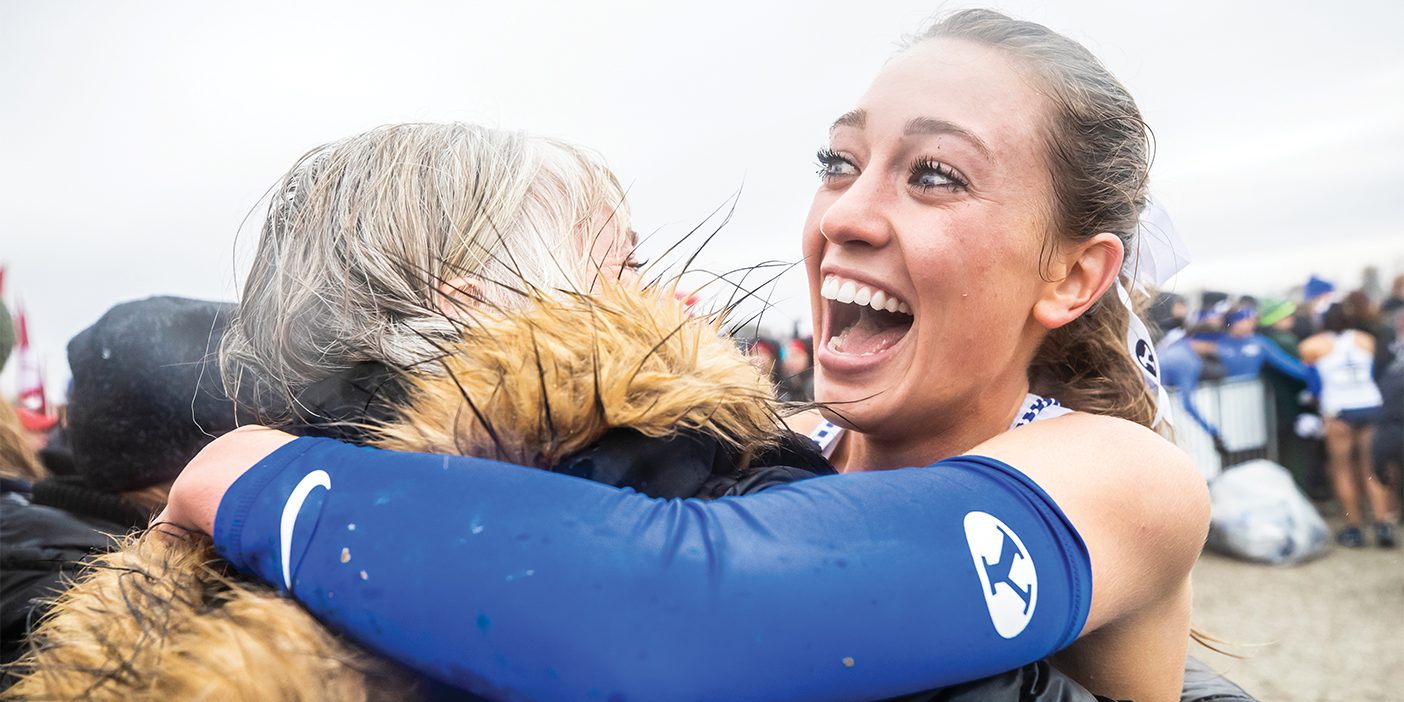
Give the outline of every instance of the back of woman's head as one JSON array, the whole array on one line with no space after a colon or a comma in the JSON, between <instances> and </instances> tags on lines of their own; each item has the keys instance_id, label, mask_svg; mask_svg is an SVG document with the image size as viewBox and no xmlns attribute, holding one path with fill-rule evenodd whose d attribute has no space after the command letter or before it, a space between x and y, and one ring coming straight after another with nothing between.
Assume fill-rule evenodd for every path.
<instances>
[{"instance_id":1,"label":"back of woman's head","mask_svg":"<svg viewBox=\"0 0 1404 702\"><path fill-rule=\"evenodd\" d=\"M1373 331L1378 322L1378 316L1375 304L1363 290L1356 290L1347 294L1341 302L1350 325L1355 328L1367 331Z\"/></svg>"},{"instance_id":2,"label":"back of woman's head","mask_svg":"<svg viewBox=\"0 0 1404 702\"><path fill-rule=\"evenodd\" d=\"M257 382L262 407L284 407L306 386L364 361L431 371L442 342L456 335L449 290L491 304L513 306L524 288L585 289L590 283L589 250L592 236L605 226L627 227L621 187L597 155L555 140L465 123L389 125L314 149L303 156L275 187L236 319L223 344L221 358L226 379L234 384Z\"/></svg>"},{"instance_id":3,"label":"back of woman's head","mask_svg":"<svg viewBox=\"0 0 1404 702\"><path fill-rule=\"evenodd\" d=\"M1346 305L1339 303L1331 303L1322 316L1322 328L1327 331L1335 333L1340 333L1355 327L1354 320Z\"/></svg>"},{"instance_id":4,"label":"back of woman's head","mask_svg":"<svg viewBox=\"0 0 1404 702\"><path fill-rule=\"evenodd\" d=\"M1050 211L1054 232L1045 246L1046 257L1055 253L1059 238L1076 244L1105 231L1119 236L1126 251L1133 251L1141 212L1146 203L1151 147L1149 131L1130 92L1084 46L1037 23L1016 20L988 9L959 11L937 21L916 40L943 38L970 41L1001 49L1020 62L1049 103L1045 140L1053 191ZM1066 405L1082 411L1118 416L1149 426L1155 417L1155 402L1125 344L1127 309L1110 293L1078 319L1049 333L1032 361L1030 379L1035 391L1055 396Z\"/></svg>"}]
</instances>

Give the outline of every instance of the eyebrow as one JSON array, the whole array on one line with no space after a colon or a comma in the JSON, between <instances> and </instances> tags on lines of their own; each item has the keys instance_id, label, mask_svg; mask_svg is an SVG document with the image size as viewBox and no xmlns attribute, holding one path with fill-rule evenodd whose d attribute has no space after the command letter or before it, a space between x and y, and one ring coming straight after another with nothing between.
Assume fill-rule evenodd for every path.
<instances>
[{"instance_id":1,"label":"eyebrow","mask_svg":"<svg viewBox=\"0 0 1404 702\"><path fill-rule=\"evenodd\" d=\"M851 127L861 129L865 126L866 118L866 111L860 108L852 110L844 114L834 121L830 129L831 132L841 127Z\"/></svg>"},{"instance_id":2,"label":"eyebrow","mask_svg":"<svg viewBox=\"0 0 1404 702\"><path fill-rule=\"evenodd\" d=\"M917 117L908 122L904 132L904 136L949 134L965 140L971 144L988 160L992 160L992 153L988 146L976 135L960 126L948 121L924 117Z\"/></svg>"},{"instance_id":3,"label":"eyebrow","mask_svg":"<svg viewBox=\"0 0 1404 702\"><path fill-rule=\"evenodd\" d=\"M968 130L952 122L926 117L917 117L907 123L903 136L948 134L966 140L979 151L986 160L993 160L992 152L983 140ZM842 115L833 122L830 129L831 133L841 127L861 129L865 127L867 114L864 109L859 108L850 111Z\"/></svg>"}]
</instances>

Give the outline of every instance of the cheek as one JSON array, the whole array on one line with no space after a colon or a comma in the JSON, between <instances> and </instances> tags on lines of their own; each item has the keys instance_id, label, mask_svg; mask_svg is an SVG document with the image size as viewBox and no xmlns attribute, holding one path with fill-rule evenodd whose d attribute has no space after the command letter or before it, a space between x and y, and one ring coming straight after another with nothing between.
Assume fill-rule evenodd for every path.
<instances>
[{"instance_id":1,"label":"cheek","mask_svg":"<svg viewBox=\"0 0 1404 702\"><path fill-rule=\"evenodd\" d=\"M951 368L959 368L971 378L988 376L999 372L1018 343L1038 292L1037 255L1020 236L1001 236L998 227L983 226L966 228L950 227L948 236L919 244L908 252L909 259L916 262L912 280L928 308L929 332L921 342L929 350L923 355Z\"/></svg>"},{"instance_id":2,"label":"cheek","mask_svg":"<svg viewBox=\"0 0 1404 702\"><path fill-rule=\"evenodd\" d=\"M907 237L903 244L903 255L919 297L938 311L949 305L963 307L986 298L991 290L999 289L1008 272L1002 270L1008 262L1008 257L996 239L975 228L961 228L947 225L938 228L941 236Z\"/></svg>"},{"instance_id":3,"label":"cheek","mask_svg":"<svg viewBox=\"0 0 1404 702\"><path fill-rule=\"evenodd\" d=\"M1016 299L997 288L970 289L943 311L934 338L923 339L923 346L929 349L923 355L935 364L932 375L952 377L956 384L974 388L986 387L989 382L1006 374L1023 333L1028 311Z\"/></svg>"},{"instance_id":4,"label":"cheek","mask_svg":"<svg viewBox=\"0 0 1404 702\"><path fill-rule=\"evenodd\" d=\"M961 295L992 302L1016 297L1032 306L1034 294L1042 283L1040 261L1042 242L1035 226L1029 222L1018 219L1005 220L1001 218L963 223L953 226L939 249L927 253L924 257L953 282Z\"/></svg>"}]
</instances>

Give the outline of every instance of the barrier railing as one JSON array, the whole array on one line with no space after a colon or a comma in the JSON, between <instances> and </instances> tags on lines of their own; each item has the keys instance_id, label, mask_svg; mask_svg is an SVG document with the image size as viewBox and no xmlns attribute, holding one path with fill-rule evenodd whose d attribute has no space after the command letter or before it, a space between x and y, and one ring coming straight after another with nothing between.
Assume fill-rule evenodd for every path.
<instances>
[{"instance_id":1,"label":"barrier railing","mask_svg":"<svg viewBox=\"0 0 1404 702\"><path fill-rule=\"evenodd\" d=\"M1230 460L1234 463L1260 458L1278 461L1276 422L1269 388L1263 381L1256 379L1205 382L1195 388L1193 398L1200 414L1212 425L1218 427ZM1190 455L1208 480L1216 476L1223 470L1223 458L1215 448L1212 438L1189 414L1177 391L1171 391L1171 411L1175 442Z\"/></svg>"}]
</instances>

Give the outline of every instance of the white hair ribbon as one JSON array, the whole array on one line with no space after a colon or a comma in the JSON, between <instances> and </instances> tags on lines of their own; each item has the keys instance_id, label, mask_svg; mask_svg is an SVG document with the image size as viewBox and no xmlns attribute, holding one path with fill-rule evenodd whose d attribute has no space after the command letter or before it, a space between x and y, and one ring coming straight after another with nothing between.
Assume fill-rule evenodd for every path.
<instances>
[{"instance_id":1,"label":"white hair ribbon","mask_svg":"<svg viewBox=\"0 0 1404 702\"><path fill-rule=\"evenodd\" d=\"M1129 278L1136 289L1149 294L1160 287L1190 262L1188 248L1178 235L1167 211L1156 201L1148 197L1134 236L1134 251L1125 259L1122 272ZM1128 350L1132 358L1141 369L1144 380L1156 398L1156 413L1152 426L1157 426L1168 419L1166 412L1169 405L1169 398L1162 381L1159 361L1151 335L1143 320L1135 313L1131 298L1119 277L1115 285L1118 297L1128 313L1126 340Z\"/></svg>"},{"instance_id":2,"label":"white hair ribbon","mask_svg":"<svg viewBox=\"0 0 1404 702\"><path fill-rule=\"evenodd\" d=\"M1167 210L1155 199L1148 197L1141 214L1134 238L1134 251L1124 260L1123 271L1142 291L1149 287L1159 288L1190 262L1190 255L1186 244L1179 236Z\"/></svg>"}]
</instances>

